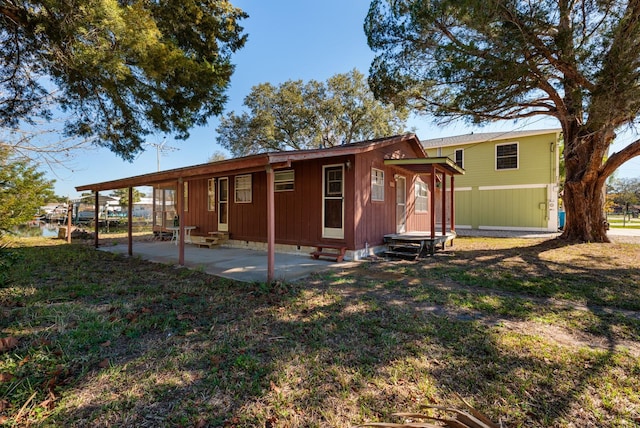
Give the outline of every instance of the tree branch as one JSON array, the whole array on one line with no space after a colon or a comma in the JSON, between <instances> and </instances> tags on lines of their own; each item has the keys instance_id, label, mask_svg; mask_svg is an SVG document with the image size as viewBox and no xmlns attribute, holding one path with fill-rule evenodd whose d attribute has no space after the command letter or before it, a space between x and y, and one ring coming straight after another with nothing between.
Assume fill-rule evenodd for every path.
<instances>
[{"instance_id":1,"label":"tree branch","mask_svg":"<svg viewBox=\"0 0 640 428\"><path fill-rule=\"evenodd\" d=\"M607 161L604 164L601 169L601 173L605 178L616 172L614 171L627 161L635 157L640 156L640 139L633 142L620 151L615 153L608 157Z\"/></svg>"}]
</instances>

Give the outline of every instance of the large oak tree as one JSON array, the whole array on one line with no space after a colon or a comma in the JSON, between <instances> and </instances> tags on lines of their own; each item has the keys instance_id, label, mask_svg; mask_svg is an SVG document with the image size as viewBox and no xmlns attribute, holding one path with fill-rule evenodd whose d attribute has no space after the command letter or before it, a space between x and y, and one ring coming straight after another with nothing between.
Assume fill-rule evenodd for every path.
<instances>
[{"instance_id":1,"label":"large oak tree","mask_svg":"<svg viewBox=\"0 0 640 428\"><path fill-rule=\"evenodd\" d=\"M218 129L217 142L237 156L243 156L262 152L327 147L396 134L404 132L407 115L406 109L397 110L375 99L367 84L366 77L355 69L350 72L332 76L326 82L291 80L275 86L269 83L263 83L253 87L250 94L245 97L244 104L247 110L239 113L231 112L222 118Z\"/></svg>"},{"instance_id":2,"label":"large oak tree","mask_svg":"<svg viewBox=\"0 0 640 428\"><path fill-rule=\"evenodd\" d=\"M225 0L2 0L0 4L0 128L17 129L64 113L67 120L64 128L67 135L92 139L128 160L140 151L145 135L151 132L174 133L179 138L187 138L190 127L206 123L207 119L222 112L226 98L225 94L233 69L231 54L244 45L246 39L239 22L248 15Z\"/></svg>"},{"instance_id":3,"label":"large oak tree","mask_svg":"<svg viewBox=\"0 0 640 428\"><path fill-rule=\"evenodd\" d=\"M564 158L566 173L563 198L567 215L563 237L571 240L607 242L603 187L608 177L626 161L640 154L640 141L633 142L617 153L607 153L618 131L636 122L640 109L640 0L548 0L528 1L506 0L373 0L365 24L369 46L378 53L371 67L369 82L377 97L401 105L408 105L446 120L463 117L478 122L552 116L560 122L564 136Z\"/></svg>"}]
</instances>

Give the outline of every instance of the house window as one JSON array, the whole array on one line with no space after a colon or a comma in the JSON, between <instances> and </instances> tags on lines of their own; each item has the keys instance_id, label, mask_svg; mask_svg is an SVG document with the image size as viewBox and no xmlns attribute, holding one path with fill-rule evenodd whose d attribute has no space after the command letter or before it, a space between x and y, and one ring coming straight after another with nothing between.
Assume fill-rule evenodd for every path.
<instances>
[{"instance_id":1,"label":"house window","mask_svg":"<svg viewBox=\"0 0 640 428\"><path fill-rule=\"evenodd\" d=\"M343 168L331 167L333 168L327 168L326 172L325 181L325 197L335 197L343 195Z\"/></svg>"},{"instance_id":2,"label":"house window","mask_svg":"<svg viewBox=\"0 0 640 428\"><path fill-rule=\"evenodd\" d=\"M212 179L208 179L208 211L215 211L216 207L215 194L215 178L210 178Z\"/></svg>"},{"instance_id":3,"label":"house window","mask_svg":"<svg viewBox=\"0 0 640 428\"><path fill-rule=\"evenodd\" d=\"M188 210L189 205L188 201L188 197L189 195L188 191L189 189L188 182L184 182L183 184L184 210L186 213Z\"/></svg>"},{"instance_id":4,"label":"house window","mask_svg":"<svg viewBox=\"0 0 640 428\"><path fill-rule=\"evenodd\" d=\"M294 191L294 179L295 177L294 170L287 170L283 171L278 171L274 173L274 190L277 192L290 191Z\"/></svg>"},{"instance_id":5,"label":"house window","mask_svg":"<svg viewBox=\"0 0 640 428\"><path fill-rule=\"evenodd\" d=\"M252 203L252 184L251 175L241 175L235 177L235 203Z\"/></svg>"},{"instance_id":6,"label":"house window","mask_svg":"<svg viewBox=\"0 0 640 428\"><path fill-rule=\"evenodd\" d=\"M384 201L384 171L372 168L371 173L371 199L374 201Z\"/></svg>"},{"instance_id":7,"label":"house window","mask_svg":"<svg viewBox=\"0 0 640 428\"><path fill-rule=\"evenodd\" d=\"M428 212L428 197L427 186L424 182L416 181L415 186L415 206L417 212Z\"/></svg>"},{"instance_id":8,"label":"house window","mask_svg":"<svg viewBox=\"0 0 640 428\"><path fill-rule=\"evenodd\" d=\"M496 170L503 170L518 169L518 143L509 143L507 144L500 144L496 145Z\"/></svg>"},{"instance_id":9,"label":"house window","mask_svg":"<svg viewBox=\"0 0 640 428\"><path fill-rule=\"evenodd\" d=\"M455 160L455 164L461 168L464 168L464 150L462 149L456 149L454 154Z\"/></svg>"}]
</instances>

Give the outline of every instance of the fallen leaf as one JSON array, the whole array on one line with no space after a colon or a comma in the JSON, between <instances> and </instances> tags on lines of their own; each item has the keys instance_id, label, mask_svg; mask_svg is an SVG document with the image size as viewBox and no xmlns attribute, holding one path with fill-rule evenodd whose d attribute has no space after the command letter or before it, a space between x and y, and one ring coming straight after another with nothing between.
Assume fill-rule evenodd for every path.
<instances>
[{"instance_id":1,"label":"fallen leaf","mask_svg":"<svg viewBox=\"0 0 640 428\"><path fill-rule=\"evenodd\" d=\"M6 400L0 400L0 412L3 411L4 411L10 408L10 403Z\"/></svg>"},{"instance_id":2,"label":"fallen leaf","mask_svg":"<svg viewBox=\"0 0 640 428\"><path fill-rule=\"evenodd\" d=\"M55 402L56 398L54 394L50 391L49 393L49 397L45 400L39 404L39 407L45 408L45 409L50 411L51 409L52 411L55 406Z\"/></svg>"},{"instance_id":3,"label":"fallen leaf","mask_svg":"<svg viewBox=\"0 0 640 428\"><path fill-rule=\"evenodd\" d=\"M15 376L9 373L0 373L0 383L8 382L12 381L15 377Z\"/></svg>"},{"instance_id":4,"label":"fallen leaf","mask_svg":"<svg viewBox=\"0 0 640 428\"><path fill-rule=\"evenodd\" d=\"M107 341L101 344L100 346L103 347L107 347L111 346L111 342L112 341L108 340Z\"/></svg>"},{"instance_id":5,"label":"fallen leaf","mask_svg":"<svg viewBox=\"0 0 640 428\"><path fill-rule=\"evenodd\" d=\"M30 356L26 355L28 356L26 356L20 361L19 365L20 367L24 366L28 361L29 363L30 357Z\"/></svg>"},{"instance_id":6,"label":"fallen leaf","mask_svg":"<svg viewBox=\"0 0 640 428\"><path fill-rule=\"evenodd\" d=\"M8 423L9 422L9 418L6 416L0 416L0 424L3 425Z\"/></svg>"},{"instance_id":7,"label":"fallen leaf","mask_svg":"<svg viewBox=\"0 0 640 428\"><path fill-rule=\"evenodd\" d=\"M10 350L18 346L18 342L19 343L17 339L11 336L3 338L0 338L0 353L9 351Z\"/></svg>"},{"instance_id":8,"label":"fallen leaf","mask_svg":"<svg viewBox=\"0 0 640 428\"><path fill-rule=\"evenodd\" d=\"M195 421L194 428L202 428L206 426L208 426L204 417L200 417Z\"/></svg>"},{"instance_id":9,"label":"fallen leaf","mask_svg":"<svg viewBox=\"0 0 640 428\"><path fill-rule=\"evenodd\" d=\"M44 338L40 338L34 342L34 346L42 346L47 347L51 346L52 342L49 340Z\"/></svg>"},{"instance_id":10,"label":"fallen leaf","mask_svg":"<svg viewBox=\"0 0 640 428\"><path fill-rule=\"evenodd\" d=\"M98 365L101 368L105 368L109 367L110 364L108 358L103 359Z\"/></svg>"},{"instance_id":11,"label":"fallen leaf","mask_svg":"<svg viewBox=\"0 0 640 428\"><path fill-rule=\"evenodd\" d=\"M144 307L141 310L142 313L147 314L154 312L152 310L152 309Z\"/></svg>"},{"instance_id":12,"label":"fallen leaf","mask_svg":"<svg viewBox=\"0 0 640 428\"><path fill-rule=\"evenodd\" d=\"M196 318L194 315L190 314L181 314L177 316L178 321L179 320L190 320L194 321Z\"/></svg>"}]
</instances>

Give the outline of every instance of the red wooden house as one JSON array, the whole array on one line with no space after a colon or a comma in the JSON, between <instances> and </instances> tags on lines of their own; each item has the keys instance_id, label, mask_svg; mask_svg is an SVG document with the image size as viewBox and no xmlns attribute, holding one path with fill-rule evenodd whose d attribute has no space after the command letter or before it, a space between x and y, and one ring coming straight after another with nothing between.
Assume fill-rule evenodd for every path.
<instances>
[{"instance_id":1,"label":"red wooden house","mask_svg":"<svg viewBox=\"0 0 640 428\"><path fill-rule=\"evenodd\" d=\"M271 268L276 245L280 251L333 247L345 249L347 258L358 259L382 247L387 235L420 231L431 237L450 236L455 229L453 199L454 175L464 173L450 158L428 158L414 133L322 149L275 152L204 164L76 187L77 191L101 191L142 186L154 186L154 232L161 233L172 227L177 216L182 237L187 227L193 236L207 236L215 232L226 232L230 238L227 244L267 248ZM179 262L184 263L184 243L180 240Z\"/></svg>"}]
</instances>

